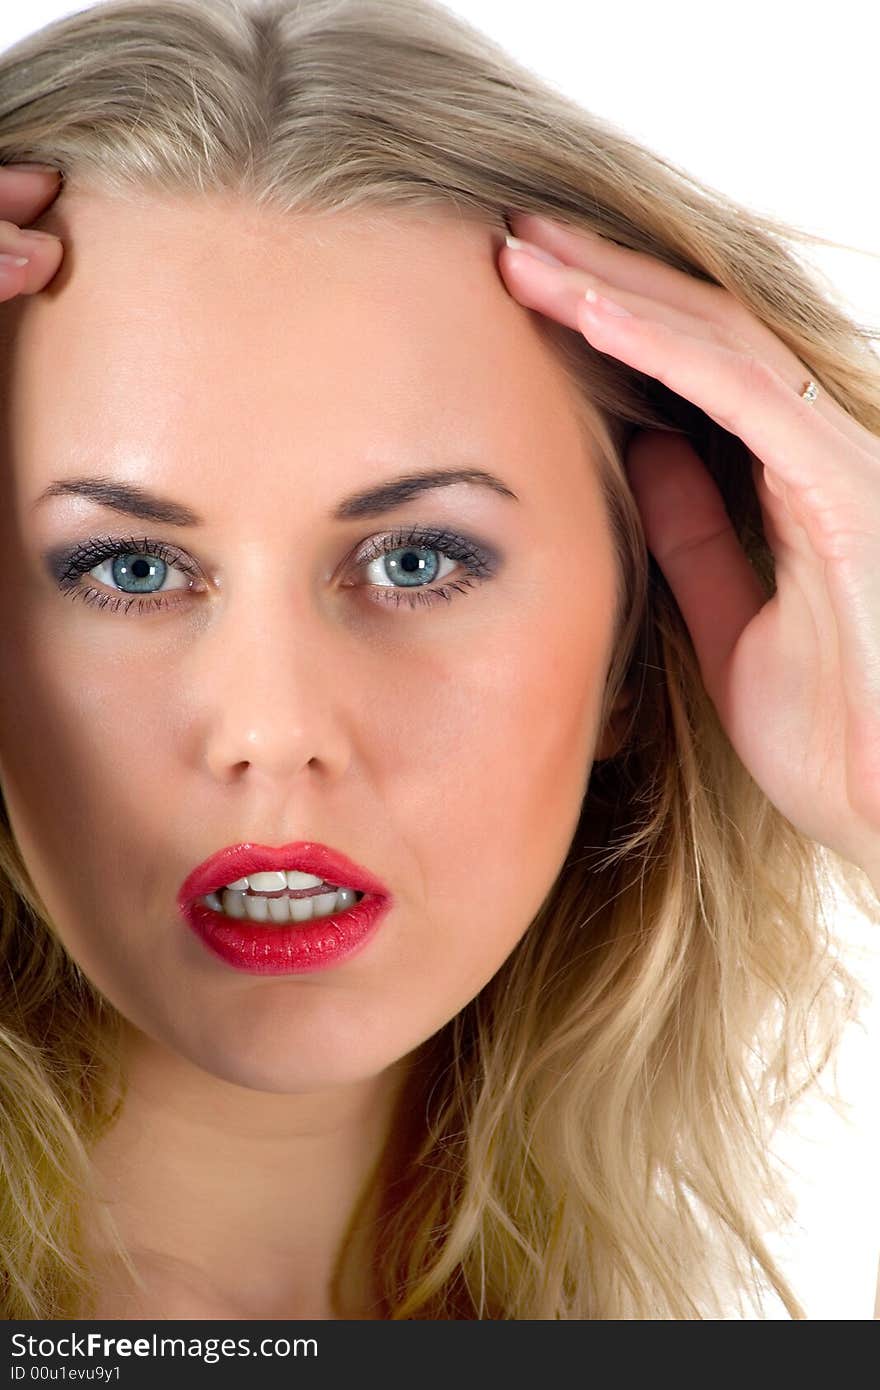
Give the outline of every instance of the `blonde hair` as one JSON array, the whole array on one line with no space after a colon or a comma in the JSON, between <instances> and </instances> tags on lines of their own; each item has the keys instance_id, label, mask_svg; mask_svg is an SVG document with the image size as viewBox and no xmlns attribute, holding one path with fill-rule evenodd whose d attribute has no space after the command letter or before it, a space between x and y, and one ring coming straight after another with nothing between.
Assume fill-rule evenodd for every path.
<instances>
[{"instance_id":1,"label":"blonde hair","mask_svg":"<svg viewBox=\"0 0 880 1390\"><path fill-rule=\"evenodd\" d=\"M465 1008L422 1045L402 1098L392 1141L372 1176L379 1201L381 1318L636 1319L726 1317L725 1298L776 1294L794 1319L806 1315L763 1240L793 1214L789 1189L769 1154L772 1135L802 1091L815 1085L865 996L836 950L825 911L832 887L876 921L880 913L863 873L806 839L770 804L739 761L706 694L686 626L646 542L620 460L637 426L685 431L709 468L769 598L775 580L745 446L683 398L552 324L546 334L575 389L602 481L619 561L617 637L605 692L603 726L627 680L637 690L617 754L593 765L572 847L537 916L495 976ZM537 212L611 238L730 291L799 356L823 390L871 432L880 433L880 382L869 331L831 301L785 243L794 239L836 245L740 207L550 88L454 14L423 0L290 0L266 4L117 0L59 19L0 55L0 162L41 161L61 169L68 183L125 198L142 190L184 195L230 192L271 211L451 207L503 230L510 210ZM0 830L0 1105L2 1313L7 1320L88 1316L97 1287L83 1238L101 1221L124 1259L122 1242L97 1206L89 1150L124 1104L117 1013L64 952L21 857L4 808Z\"/></svg>"}]
</instances>

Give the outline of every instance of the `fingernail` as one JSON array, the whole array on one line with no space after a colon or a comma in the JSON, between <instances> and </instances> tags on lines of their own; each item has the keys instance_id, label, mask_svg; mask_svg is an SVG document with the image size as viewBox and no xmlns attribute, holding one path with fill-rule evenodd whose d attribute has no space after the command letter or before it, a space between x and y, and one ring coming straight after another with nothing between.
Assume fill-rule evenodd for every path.
<instances>
[{"instance_id":1,"label":"fingernail","mask_svg":"<svg viewBox=\"0 0 880 1390\"><path fill-rule=\"evenodd\" d=\"M0 253L0 268L7 267L20 267L29 263L29 258L27 257L9 255L4 253Z\"/></svg>"},{"instance_id":2,"label":"fingernail","mask_svg":"<svg viewBox=\"0 0 880 1390\"><path fill-rule=\"evenodd\" d=\"M562 266L564 263L551 254L538 247L533 243L519 239L510 235L506 235L506 245L512 249L525 252L537 259L554 266Z\"/></svg>"}]
</instances>

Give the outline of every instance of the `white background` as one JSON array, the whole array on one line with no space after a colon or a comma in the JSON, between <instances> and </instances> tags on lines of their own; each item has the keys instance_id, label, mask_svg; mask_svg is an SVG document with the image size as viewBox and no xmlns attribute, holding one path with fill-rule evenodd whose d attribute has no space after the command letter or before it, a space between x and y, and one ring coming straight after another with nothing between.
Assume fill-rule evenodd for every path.
<instances>
[{"instance_id":1,"label":"white background","mask_svg":"<svg viewBox=\"0 0 880 1390\"><path fill-rule=\"evenodd\" d=\"M860 249L858 253L796 246L862 324L880 325L880 165L877 149L877 54L880 49L880 7L861 0L839 0L832 6L809 0L741 0L734 6L717 7L695 0L630 0L625 4L599 0L448 0L448 6L499 41L513 57L602 117L709 185L754 209ZM802 1107L797 1125L777 1150L795 1167L799 1216L796 1231L767 1237L812 1319L871 1319L880 1239L880 1126L875 1098L880 1034L880 949L861 922L839 912L841 937L864 956L849 959L876 996L863 1029L852 1028L838 1064L841 1092L853 1104L850 1123L815 1101ZM60 16L86 7L47 0L30 0L26 7L3 6L0 16L0 49Z\"/></svg>"}]
</instances>

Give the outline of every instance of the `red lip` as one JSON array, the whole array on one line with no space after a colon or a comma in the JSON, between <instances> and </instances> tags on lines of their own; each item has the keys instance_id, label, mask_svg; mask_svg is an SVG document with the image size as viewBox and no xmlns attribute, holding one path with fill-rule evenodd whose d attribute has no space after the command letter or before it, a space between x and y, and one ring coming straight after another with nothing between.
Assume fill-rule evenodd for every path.
<instances>
[{"instance_id":1,"label":"red lip","mask_svg":"<svg viewBox=\"0 0 880 1390\"><path fill-rule=\"evenodd\" d=\"M310 973L336 965L364 947L392 906L393 896L377 878L345 856L315 842L296 842L277 848L247 843L231 846L210 857L187 877L177 897L181 916L214 955L236 970L261 975L284 975ZM198 901L217 889L253 873L275 869L294 869L315 874L329 883L365 894L353 906L326 917L300 923L264 925L257 921L231 918Z\"/></svg>"},{"instance_id":2,"label":"red lip","mask_svg":"<svg viewBox=\"0 0 880 1390\"><path fill-rule=\"evenodd\" d=\"M249 843L243 843L220 850L194 869L185 880L178 894L178 906L183 910L189 903L249 874L276 869L298 870L320 876L327 882L385 899L391 899L390 891L375 876L343 855L318 842L293 842L278 848Z\"/></svg>"}]
</instances>

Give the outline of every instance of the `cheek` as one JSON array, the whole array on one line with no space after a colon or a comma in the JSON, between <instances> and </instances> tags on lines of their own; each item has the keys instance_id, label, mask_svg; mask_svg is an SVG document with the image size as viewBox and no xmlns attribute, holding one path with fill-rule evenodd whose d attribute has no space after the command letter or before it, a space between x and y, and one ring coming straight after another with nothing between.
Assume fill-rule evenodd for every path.
<instances>
[{"instance_id":1,"label":"cheek","mask_svg":"<svg viewBox=\"0 0 880 1390\"><path fill-rule=\"evenodd\" d=\"M160 843L168 844L173 798L157 778L163 737L162 721L153 702L157 683L135 669L118 663L105 666L96 652L65 641L25 641L22 634L17 642L16 680L7 680L5 652L0 683L0 776L10 824L32 879L54 923L74 954L96 924L95 903L118 900L119 886L133 883L132 870L149 855L164 820L166 833Z\"/></svg>"},{"instance_id":2,"label":"cheek","mask_svg":"<svg viewBox=\"0 0 880 1390\"><path fill-rule=\"evenodd\" d=\"M407 904L412 913L410 968L432 961L428 993L445 994L448 1017L477 993L516 945L543 902L565 858L577 824L588 779L605 676L604 623L587 624L573 642L570 614L496 629L468 659L451 662L441 645L419 665L419 695L395 706L393 757L390 747L384 764L393 771L393 791L383 798L384 828L373 833L377 846L384 841L393 863L418 865Z\"/></svg>"}]
</instances>

